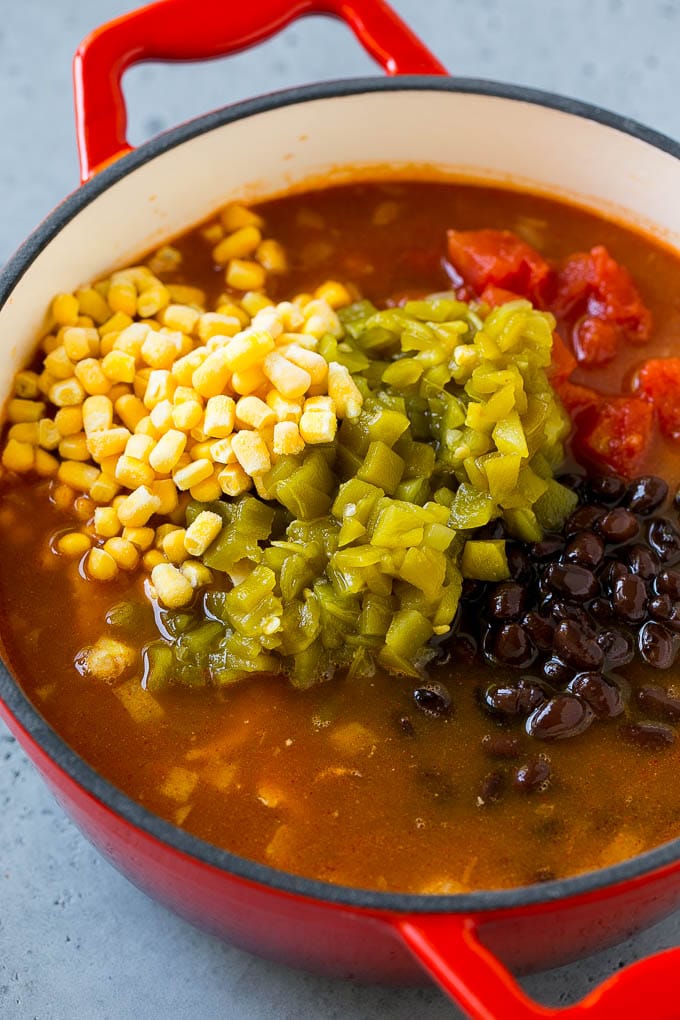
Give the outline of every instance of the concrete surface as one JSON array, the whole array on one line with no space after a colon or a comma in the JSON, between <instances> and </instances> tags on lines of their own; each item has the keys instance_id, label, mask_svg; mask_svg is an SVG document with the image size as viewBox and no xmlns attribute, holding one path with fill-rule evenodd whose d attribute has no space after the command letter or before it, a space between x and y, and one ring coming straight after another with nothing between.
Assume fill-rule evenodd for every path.
<instances>
[{"instance_id":1,"label":"concrete surface","mask_svg":"<svg viewBox=\"0 0 680 1020\"><path fill-rule=\"evenodd\" d=\"M314 1017L318 1020L452 1018L461 1015L435 990L387 990L331 982L263 962L202 935L145 898L98 857L56 806L15 743L0 723L0 1020L157 1020L198 1020ZM676 57L680 34L680 0L455 0L394 0L397 8L453 72L507 80L578 96L642 120L675 137L680 137L680 65ZM70 58L79 40L93 27L135 6L125 0L0 0L0 262L78 181L71 111ZM316 19L293 27L255 52L203 66L147 67L133 71L126 82L134 142L195 114L247 96L307 81L372 73L372 66L343 27ZM554 1003L571 1001L619 966L661 948L680 943L680 916L675 916L625 945L575 965L529 979L525 985L536 996Z\"/></svg>"}]
</instances>

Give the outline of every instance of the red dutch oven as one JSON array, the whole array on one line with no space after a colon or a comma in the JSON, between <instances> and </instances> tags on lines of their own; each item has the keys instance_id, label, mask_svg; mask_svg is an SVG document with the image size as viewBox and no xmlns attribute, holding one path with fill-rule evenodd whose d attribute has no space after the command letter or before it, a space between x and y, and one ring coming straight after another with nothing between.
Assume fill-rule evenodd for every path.
<instances>
[{"instance_id":1,"label":"red dutch oven","mask_svg":"<svg viewBox=\"0 0 680 1020\"><path fill-rule=\"evenodd\" d=\"M342 179L406 176L484 180L565 198L649 230L680 251L680 145L632 122L571 100L490 82L452 78L382 0L263 0L245 5L215 0L163 0L94 31L79 48L74 64L79 152L84 183L30 237L0 275L0 335L9 339L0 368L0 397L9 393L13 374L28 358L50 296L104 273L197 222L231 198L253 199ZM69 815L93 843L141 889L196 924L252 952L323 973L385 983L414 983L426 972L471 1016L480 1020L549 1017L631 1020L680 1017L680 950L667 950L620 971L571 1008L553 1010L528 999L512 974L565 963L620 940L667 915L680 904L680 840L613 867L540 886L449 896L401 895L338 887L277 871L216 849L148 813L93 771L47 724L9 673L1 671L0 712ZM390 77L334 82L288 90L222 109L171 130L132 151L125 139L126 118L120 83L124 70L141 60L202 60L238 51L268 37L298 16L316 13L342 18Z\"/></svg>"}]
</instances>

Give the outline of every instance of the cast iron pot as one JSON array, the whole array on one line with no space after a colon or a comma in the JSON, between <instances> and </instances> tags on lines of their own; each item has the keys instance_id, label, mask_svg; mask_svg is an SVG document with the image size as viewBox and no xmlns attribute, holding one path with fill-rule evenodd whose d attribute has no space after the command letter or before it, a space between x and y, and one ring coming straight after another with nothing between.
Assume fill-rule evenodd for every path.
<instances>
[{"instance_id":1,"label":"cast iron pot","mask_svg":"<svg viewBox=\"0 0 680 1020\"><path fill-rule=\"evenodd\" d=\"M214 0L164 0L106 25L85 39L74 60L78 139L84 183L32 234L0 275L0 327L4 355L0 369L0 395L9 393L13 373L27 361L51 295L102 274L199 221L231 198L255 199L332 180L404 176L465 178L503 183L566 199L645 228L680 251L680 145L632 122L567 99L489 82L452 78L382 0L263 0L243 5ZM320 972L376 982L416 982L426 970L474 1019L539 1017L672 1018L680 1017L680 950L668 950L618 972L577 1005L557 1011L528 1000L511 973L564 963L618 941L671 912L680 902L680 840L623 863L572 879L512 890L448 896L398 895L338 887L280 872L216 849L148 813L99 776L50 728L10 674L0 675L0 712L63 806L89 839L140 888L198 925L250 951ZM392 78L341 81L288 90L221 109L168 132L132 151L125 141L125 109L119 82L125 69L140 60L197 60L234 52L267 37L299 16L314 12L342 17Z\"/></svg>"}]
</instances>

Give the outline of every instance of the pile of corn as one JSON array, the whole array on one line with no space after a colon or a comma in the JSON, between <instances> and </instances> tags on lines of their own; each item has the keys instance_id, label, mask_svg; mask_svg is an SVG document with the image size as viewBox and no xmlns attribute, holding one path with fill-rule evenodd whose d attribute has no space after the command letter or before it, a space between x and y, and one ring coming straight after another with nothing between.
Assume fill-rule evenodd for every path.
<instances>
[{"instance_id":1,"label":"pile of corn","mask_svg":"<svg viewBox=\"0 0 680 1020\"><path fill-rule=\"evenodd\" d=\"M158 595L170 606L188 602L195 587L210 581L210 572L198 559L213 540L222 523L206 511L187 530L181 526L189 499L204 502L243 494L282 456L301 453L305 446L333 442L340 419L358 417L363 400L346 367L324 358L316 349L323 336L341 337L342 329L335 310L352 300L344 285L330 281L310 293L275 305L264 294L268 274L286 271L285 253L278 242L261 238L262 219L241 205L232 205L223 210L219 222L204 230L216 263L225 266L225 281L232 294L221 296L214 311L207 310L205 294L196 288L162 282L163 268L176 269L180 253L168 247L155 254L149 264L121 270L90 287L58 295L52 303L50 329L42 342L42 371L19 371L5 414L10 425L2 455L4 470L53 478L52 499L61 508L75 507L83 529L62 534L53 545L57 553L82 560L87 577L104 582L141 565L151 572Z\"/></svg>"}]
</instances>

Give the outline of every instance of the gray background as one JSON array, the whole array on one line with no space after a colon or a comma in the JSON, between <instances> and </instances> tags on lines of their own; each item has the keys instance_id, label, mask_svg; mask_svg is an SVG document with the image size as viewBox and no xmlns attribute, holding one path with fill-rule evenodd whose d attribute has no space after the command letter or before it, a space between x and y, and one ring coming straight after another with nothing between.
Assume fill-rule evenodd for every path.
<instances>
[{"instance_id":1,"label":"gray background","mask_svg":"<svg viewBox=\"0 0 680 1020\"><path fill-rule=\"evenodd\" d=\"M198 1020L314 1017L318 1020L427 1017L436 1020L461 1016L436 990L388 990L327 981L264 962L205 937L145 898L97 856L59 809L0 722L0 1019L5 1020L131 1020L136 1017ZM453 73L511 81L580 97L641 120L676 138L680 137L680 0L475 0L394 0L394 5ZM80 39L93 27L137 5L122 0L0 0L0 264L78 180L72 117L70 58ZM144 67L130 72L126 84L134 143L187 118L244 97L309 81L375 73L345 27L315 18L293 27L255 52L201 66ZM558 1004L580 996L611 971L647 953L680 942L680 916L675 916L625 945L575 965L528 979L525 986L536 996Z\"/></svg>"}]
</instances>

